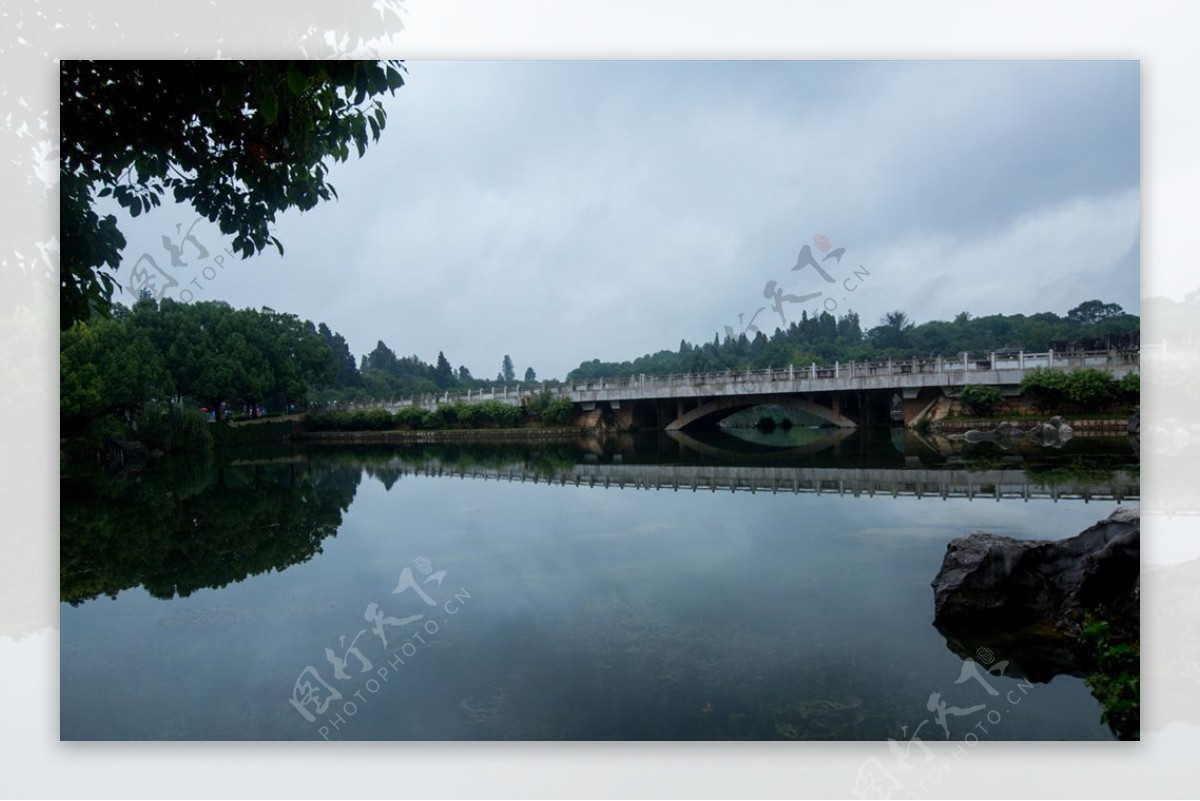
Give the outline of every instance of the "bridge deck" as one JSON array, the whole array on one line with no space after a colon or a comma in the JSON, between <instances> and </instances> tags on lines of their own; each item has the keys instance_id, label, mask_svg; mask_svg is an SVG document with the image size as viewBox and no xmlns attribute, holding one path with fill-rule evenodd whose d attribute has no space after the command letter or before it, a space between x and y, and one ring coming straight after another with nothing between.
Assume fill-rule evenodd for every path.
<instances>
[{"instance_id":1,"label":"bridge deck","mask_svg":"<svg viewBox=\"0 0 1200 801\"><path fill-rule=\"evenodd\" d=\"M387 402L348 405L343 408L365 409L376 408L398 409L410 406L433 408L442 403L494 401L517 406L544 392L553 397L569 397L574 403L623 402L746 395L779 395L857 390L917 390L927 387L939 387L949 390L969 384L1014 387L1034 368L1068 370L1086 367L1106 370L1118 379L1139 369L1139 351L1108 351L1061 353L992 352L948 358L799 365L778 369L662 376L641 375L550 384L518 384L483 390L430 394Z\"/></svg>"}]
</instances>

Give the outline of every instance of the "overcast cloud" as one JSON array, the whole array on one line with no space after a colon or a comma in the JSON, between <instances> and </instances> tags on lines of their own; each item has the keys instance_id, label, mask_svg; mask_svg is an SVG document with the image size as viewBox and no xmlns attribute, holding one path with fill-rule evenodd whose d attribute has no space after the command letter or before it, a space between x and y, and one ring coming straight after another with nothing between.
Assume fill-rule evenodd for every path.
<instances>
[{"instance_id":1,"label":"overcast cloud","mask_svg":"<svg viewBox=\"0 0 1200 801\"><path fill-rule=\"evenodd\" d=\"M359 357L382 339L395 351L433 361L439 351L480 378L495 377L507 352L520 372L532 365L541 377L561 377L585 359L617 360L707 339L766 305L762 289L773 278L787 293L822 295L784 308L789 320L823 308L860 313L865 328L899 308L919 322L971 314L1059 312L1095 297L1137 313L1139 292L1139 65L1131 62L408 62L408 85L387 101L390 122L368 154L330 171L341 200L280 218L277 233L287 251L237 261L208 281L193 267L178 269L174 298L187 286L195 298L292 312L339 330ZM133 262L145 251L166 266L160 239L192 224L195 212L175 205L121 223L129 241L119 279L127 285ZM846 254L821 264L836 281L830 285L812 268L792 272L799 251L821 233ZM224 242L216 227L202 222L192 233L215 253ZM769 307L756 320L769 333L781 320Z\"/></svg>"}]
</instances>

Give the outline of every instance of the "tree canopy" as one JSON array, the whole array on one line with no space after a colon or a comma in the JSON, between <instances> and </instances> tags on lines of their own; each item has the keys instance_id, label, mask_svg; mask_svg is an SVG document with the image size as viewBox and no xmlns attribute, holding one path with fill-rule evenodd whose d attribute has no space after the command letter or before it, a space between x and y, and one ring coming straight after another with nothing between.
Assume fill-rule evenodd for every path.
<instances>
[{"instance_id":1,"label":"tree canopy","mask_svg":"<svg viewBox=\"0 0 1200 801\"><path fill-rule=\"evenodd\" d=\"M1099 300L1094 299L1082 303L1068 312L1068 318L1081 323L1094 323L1118 316L1125 313L1120 305L1112 303L1104 303Z\"/></svg>"},{"instance_id":2,"label":"tree canopy","mask_svg":"<svg viewBox=\"0 0 1200 801\"><path fill-rule=\"evenodd\" d=\"M1119 305L1090 300L1063 316L1050 312L975 317L963 311L951 321L933 320L916 325L903 310L887 312L878 325L864 332L858 314L851 312L837 317L825 311L811 317L805 312L785 329L779 328L770 336L759 330L752 336L715 336L711 342L694 345L683 339L677 351L663 350L623 362L584 361L567 375L567 380L582 380L643 374L657 375L765 369L819 363L936 357L957 358L962 353L1010 349L1032 352L1083 350L1139 347L1141 318L1124 312Z\"/></svg>"},{"instance_id":3,"label":"tree canopy","mask_svg":"<svg viewBox=\"0 0 1200 801\"><path fill-rule=\"evenodd\" d=\"M337 193L325 179L331 161L345 161L354 147L360 158L386 125L386 113L378 98L403 86L403 62L307 61L175 61L129 62L63 61L61 69L61 324L63 329L97 311L108 312L125 241L112 214L101 217L94 208L98 198L111 197L134 217L158 205L167 191L232 237L232 249L246 258L274 245L282 255L283 246L270 232L278 212L293 208L307 210Z\"/></svg>"},{"instance_id":4,"label":"tree canopy","mask_svg":"<svg viewBox=\"0 0 1200 801\"><path fill-rule=\"evenodd\" d=\"M323 336L311 322L271 310L236 309L219 302L184 304L167 298L160 303L143 298L130 310L117 304L112 318L95 317L90 323L78 323L62 333L60 355L60 409L65 429L76 428L87 421L111 414L128 423L146 406L171 407L188 400L216 411L228 405L256 410L268 403L281 411L304 401L310 388L334 383L344 363L328 342L341 340L340 335Z\"/></svg>"}]
</instances>

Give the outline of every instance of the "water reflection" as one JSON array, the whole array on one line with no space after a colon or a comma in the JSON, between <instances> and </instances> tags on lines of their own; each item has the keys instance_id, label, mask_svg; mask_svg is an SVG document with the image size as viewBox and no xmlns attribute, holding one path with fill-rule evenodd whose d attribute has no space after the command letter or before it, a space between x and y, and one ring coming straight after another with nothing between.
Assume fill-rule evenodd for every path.
<instances>
[{"instance_id":1,"label":"water reflection","mask_svg":"<svg viewBox=\"0 0 1200 801\"><path fill-rule=\"evenodd\" d=\"M758 443L718 436L623 436L606 441L300 447L228 464L156 460L138 476L80 475L62 483L62 738L311 739L327 720L306 721L286 702L301 671L312 665L349 700L355 688L372 700L337 737L351 739L884 739L922 722L931 690L963 708L974 702L954 680L961 664L933 626L930 586L948 540L977 527L1025 538L1072 535L1105 513L1071 501L1035 509L1022 503L838 498L836 486L883 479L915 487L970 474L977 490L996 468L971 472L968 452L944 452L885 431L823 431ZM352 642L370 602L398 618L397 573L426 558L471 594L466 610L441 620L432 643L378 694L335 678L323 654ZM1060 677L1006 719L996 739L1108 739L1091 696L1078 678ZM1120 441L1107 451L1082 442L1045 456L1035 451L1003 454L1005 474L1100 466L1136 484L1135 453ZM701 482L718 477L735 492L669 492L664 478ZM366 635L358 641L376 669L395 657ZM792 495L782 476L813 476L820 493ZM130 659L138 664L138 682L128 681ZM775 475L780 493L762 492Z\"/></svg>"},{"instance_id":2,"label":"water reflection","mask_svg":"<svg viewBox=\"0 0 1200 801\"><path fill-rule=\"evenodd\" d=\"M321 552L321 541L336 534L355 495L362 470L294 459L283 462L223 466L208 460L171 460L137 474L95 475L64 480L62 485L60 599L74 605L102 595L114 597L122 590L142 586L155 598L185 597L199 589L221 587L251 576L304 562Z\"/></svg>"},{"instance_id":3,"label":"water reflection","mask_svg":"<svg viewBox=\"0 0 1200 801\"><path fill-rule=\"evenodd\" d=\"M908 433L898 440L892 430L794 429L747 437L720 432L624 434L605 441L587 440L530 444L509 442L322 447L233 464L171 459L134 474L76 476L62 481L61 598L73 604L141 585L155 597L171 598L305 561L321 551L321 541L336 534L364 473L389 489L405 475L459 476L611 487L751 490L933 496L1138 498L1137 453L1123 440L1074 440L1059 451L1032 447L1003 451L940 444Z\"/></svg>"}]
</instances>

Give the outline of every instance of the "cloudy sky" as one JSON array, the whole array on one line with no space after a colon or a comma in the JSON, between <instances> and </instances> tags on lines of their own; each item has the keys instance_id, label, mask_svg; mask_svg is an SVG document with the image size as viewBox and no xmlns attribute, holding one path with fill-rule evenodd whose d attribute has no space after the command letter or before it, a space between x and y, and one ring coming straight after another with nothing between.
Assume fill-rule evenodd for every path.
<instances>
[{"instance_id":1,"label":"cloudy sky","mask_svg":"<svg viewBox=\"0 0 1200 801\"><path fill-rule=\"evenodd\" d=\"M341 200L280 218L277 230L287 256L270 251L204 278L199 263L174 271L180 283L166 294L293 312L341 331L358 357L383 340L395 351L433 362L439 350L478 377L495 377L507 352L518 368L560 378L585 359L622 360L741 327L762 306L755 324L769 332L783 320L762 294L771 279L787 294L814 298L782 306L787 320L825 308L859 312L866 328L895 308L919 322L957 314L1064 312L1093 297L1137 311L1139 292L1139 64L1133 62L424 62L408 62L408 85L387 101L390 120L381 140L365 155L330 171ZM121 223L129 241L118 277L124 285L143 252L169 265L160 241L192 226L196 213L178 205ZM821 262L832 283L810 267L794 270L799 252L822 234L844 255ZM215 226L201 222L191 233L215 255L224 242Z\"/></svg>"}]
</instances>

